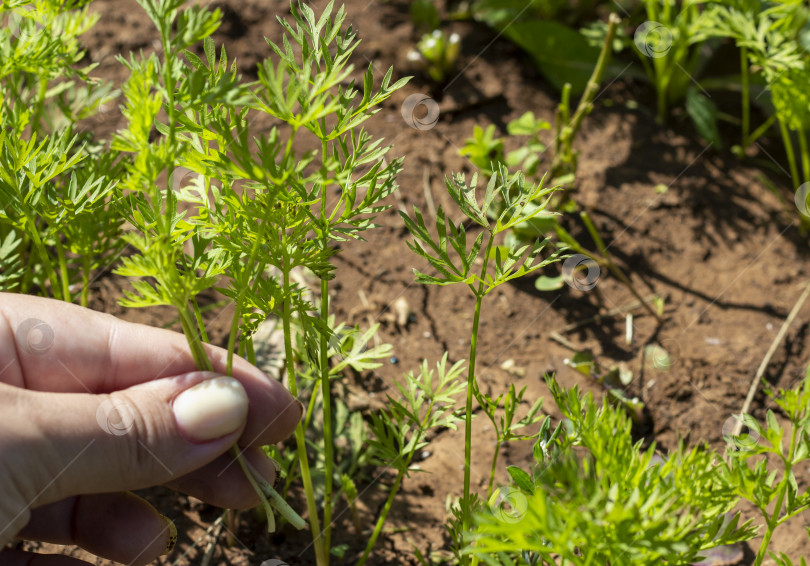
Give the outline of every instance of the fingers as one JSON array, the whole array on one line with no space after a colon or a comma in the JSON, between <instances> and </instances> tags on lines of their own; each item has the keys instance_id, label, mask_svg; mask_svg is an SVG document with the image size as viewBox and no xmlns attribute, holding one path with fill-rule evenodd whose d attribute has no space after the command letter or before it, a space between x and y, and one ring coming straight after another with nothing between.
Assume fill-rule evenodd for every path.
<instances>
[{"instance_id":1,"label":"fingers","mask_svg":"<svg viewBox=\"0 0 810 566\"><path fill-rule=\"evenodd\" d=\"M0 565L5 566L92 566L90 563L64 555L46 555L14 550L0 550Z\"/></svg>"},{"instance_id":2,"label":"fingers","mask_svg":"<svg viewBox=\"0 0 810 566\"><path fill-rule=\"evenodd\" d=\"M28 296L0 293L0 382L37 391L97 393L110 393L156 379L184 374L197 370L184 337L175 332L125 322L113 317L63 302ZM280 383L268 377L244 359L235 356L232 375L241 382L251 400L242 445L259 445L279 442L288 436L297 424L302 410ZM220 348L205 346L217 373L226 373L226 351Z\"/></svg>"},{"instance_id":3,"label":"fingers","mask_svg":"<svg viewBox=\"0 0 810 566\"><path fill-rule=\"evenodd\" d=\"M0 472L0 479L13 486L31 508L79 494L124 491L165 483L183 476L213 460L236 442L243 430L248 409L248 399L240 383L234 379L197 371L187 375L145 383L110 395L60 394L27 391L0 384L0 460L7 469L5 479Z\"/></svg>"},{"instance_id":4,"label":"fingers","mask_svg":"<svg viewBox=\"0 0 810 566\"><path fill-rule=\"evenodd\" d=\"M167 486L202 500L217 507L235 509L248 509L256 506L260 503L260 499L247 479L240 466L228 452L201 468L181 478L169 482ZM252 448L243 450L242 454L270 485L275 485L278 477L277 466L258 449Z\"/></svg>"},{"instance_id":5,"label":"fingers","mask_svg":"<svg viewBox=\"0 0 810 566\"><path fill-rule=\"evenodd\" d=\"M172 522L143 499L129 492L107 494L79 495L34 509L28 523L18 534L19 538L66 545L76 545L97 556L134 566L151 563L160 556L170 553L177 541L177 532ZM169 486L223 508L240 509L252 508L259 503L259 499L237 463L228 455L223 455L207 465L178 480L170 482ZM277 476L275 465L259 449L246 449L243 454L268 483L274 484ZM0 554L0 564L5 564Z\"/></svg>"},{"instance_id":6,"label":"fingers","mask_svg":"<svg viewBox=\"0 0 810 566\"><path fill-rule=\"evenodd\" d=\"M160 515L147 501L131 493L124 492L110 494L86 495L70 498L36 509L32 514L30 522L19 534L20 538L67 545L76 545L97 556L133 566L146 565L172 550L177 539L177 531L172 522Z\"/></svg>"}]
</instances>

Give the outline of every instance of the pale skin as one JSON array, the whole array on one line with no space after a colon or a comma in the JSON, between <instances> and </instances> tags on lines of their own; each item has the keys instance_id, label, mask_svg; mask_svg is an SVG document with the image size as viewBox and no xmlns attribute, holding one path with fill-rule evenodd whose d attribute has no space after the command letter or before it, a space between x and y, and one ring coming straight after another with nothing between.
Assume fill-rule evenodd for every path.
<instances>
[{"instance_id":1,"label":"pale skin","mask_svg":"<svg viewBox=\"0 0 810 566\"><path fill-rule=\"evenodd\" d=\"M227 449L238 443L255 468L272 484L275 479L275 466L260 452L260 446L277 443L293 432L303 407L281 385L242 359L234 359L233 376L238 383L218 377L225 373L226 351L215 347L207 348L216 374L197 372L184 337L178 333L130 323L70 304L40 298L0 293L0 566L76 566L88 563L62 555L39 555L4 547L7 543L22 539L77 545L97 556L136 566L151 563L172 546L172 528L154 507L128 491L164 484L219 507L250 508L260 501ZM217 438L200 440L200 428L181 418L173 405L178 396L198 383L225 383L247 402L220 425L231 431L220 435L207 418L205 435Z\"/></svg>"}]
</instances>

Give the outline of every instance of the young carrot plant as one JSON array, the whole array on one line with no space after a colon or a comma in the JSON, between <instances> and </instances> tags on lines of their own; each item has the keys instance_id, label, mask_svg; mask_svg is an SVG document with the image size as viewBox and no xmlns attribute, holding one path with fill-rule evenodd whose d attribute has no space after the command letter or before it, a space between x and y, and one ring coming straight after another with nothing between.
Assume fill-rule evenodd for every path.
<instances>
[{"instance_id":1,"label":"young carrot plant","mask_svg":"<svg viewBox=\"0 0 810 566\"><path fill-rule=\"evenodd\" d=\"M513 441L525 441L530 440L538 436L539 432L529 434L525 429L537 424L543 419L539 413L542 407L543 399L539 399L532 404L525 416L515 422L516 413L523 401L526 388L517 391L514 384L510 384L507 393L501 395L494 399L476 390L476 398L485 414L492 424L497 439L491 465L487 491L487 498L492 496L500 449L505 443Z\"/></svg>"},{"instance_id":2,"label":"young carrot plant","mask_svg":"<svg viewBox=\"0 0 810 566\"><path fill-rule=\"evenodd\" d=\"M752 0L733 4L713 3L707 6L701 18L701 33L706 36L732 39L739 50L740 61L741 105L742 109L740 154L771 128L774 122L778 120L795 186L800 184L792 137L797 136L801 145L802 129L805 122L802 98L803 90L794 85L800 85L807 78L801 74L807 66L807 58L801 43L802 34L808 17L806 8L797 2L788 2L769 5L758 0ZM770 91L774 109L761 125L752 131L751 122L751 103L761 96L753 97L752 85L765 81L764 90Z\"/></svg>"},{"instance_id":3,"label":"young carrot plant","mask_svg":"<svg viewBox=\"0 0 810 566\"><path fill-rule=\"evenodd\" d=\"M455 222L440 207L437 211L435 236L428 228L420 210L414 207L412 216L401 211L401 215L414 240L407 245L416 254L427 261L433 270L433 274L414 270L419 283L435 285L463 284L467 286L475 298L475 303L466 381L464 476L463 493L459 510L460 528L453 528L450 532L466 532L471 528L476 495L471 488L471 462L473 399L477 396L489 405L498 403L488 398L479 388L476 377L476 361L482 303L486 295L502 284L535 271L559 259L559 250L544 258L540 254L548 243L548 239L529 245L503 245L495 241L499 235L541 213L555 188L544 188L542 181L538 184L528 184L520 173L511 176L503 165L499 165L496 173L491 178L479 203L476 174L469 183L459 174L446 178L446 185L450 196L464 216L482 229L472 242L468 241L468 230L463 221ZM490 218L489 211L496 198L503 201L502 212L495 218Z\"/></svg>"},{"instance_id":4,"label":"young carrot plant","mask_svg":"<svg viewBox=\"0 0 810 566\"><path fill-rule=\"evenodd\" d=\"M330 3L318 19L304 2L291 5L292 22L278 18L285 32L282 45L267 41L274 56L260 63L257 84L244 84L223 48L218 60L210 35L219 25L221 13L196 7L181 10L182 1L140 0L161 34L162 58L141 56L124 62L133 74L124 88L129 129L117 135L113 148L136 154L123 182L128 219L137 230L125 237L141 253L126 258L118 273L138 279L124 303L131 306L166 304L175 307L199 368L211 368L202 345L208 339L196 296L216 285L235 305L228 344L228 371L237 350L253 358L252 334L263 319L273 314L282 321L287 382L294 396L301 394L295 360L301 359L317 370L306 418L296 427L297 469L303 482L317 563L328 565L336 493L332 485L348 470L337 469L334 451L335 422L332 382L346 364L367 369L370 355L341 348L347 345L329 326L329 280L333 278L334 243L362 237L363 232L373 227L372 218L388 207L380 202L394 191L402 160L385 161L388 148L361 127L406 79L392 83L390 69L375 92L372 66L363 74L361 89L356 88L349 59L359 43L353 28L344 28L346 13ZM291 277L296 269L307 269L320 279L318 305ZM306 447L313 440L323 464L322 490L314 486L312 461ZM250 132L254 115L267 114L281 124L260 135ZM315 406L320 408L323 426L321 438L307 439L304 423L311 423ZM182 170L195 173L199 182L188 187L174 181ZM321 151L298 151L299 143L307 136L316 141ZM346 360L333 367L330 359L336 346ZM202 41L205 60L187 49ZM300 528L301 522L285 508L286 518ZM281 500L268 486L261 485L275 503ZM294 349L295 327L300 332L300 348ZM181 200L191 211L181 210Z\"/></svg>"},{"instance_id":5,"label":"young carrot plant","mask_svg":"<svg viewBox=\"0 0 810 566\"><path fill-rule=\"evenodd\" d=\"M114 155L100 155L101 143L84 130L81 121L92 116L115 95L109 84L91 76L94 65L77 68L85 55L78 38L94 26L99 17L87 11L89 2L40 1L0 2L0 59L0 206L0 234L2 259L12 267L2 275L2 290L42 294L72 302L78 289L81 304L86 306L92 272L114 261L121 249L119 236L122 220L114 209L111 194L121 166ZM25 270L19 269L22 261L28 266Z\"/></svg>"},{"instance_id":6,"label":"young carrot plant","mask_svg":"<svg viewBox=\"0 0 810 566\"><path fill-rule=\"evenodd\" d=\"M643 0L646 19L636 30L631 47L635 51L656 91L657 99L657 120L662 124L667 122L671 108L684 99L707 59L701 48L707 37L703 32L705 30L700 7L701 0L687 0L681 4L670 0Z\"/></svg>"},{"instance_id":7,"label":"young carrot plant","mask_svg":"<svg viewBox=\"0 0 810 566\"><path fill-rule=\"evenodd\" d=\"M740 525L739 514L730 514L737 501L732 483L717 462L719 456L705 445L688 450L681 445L666 461L655 454L655 444L644 450L631 437L632 421L623 410L604 402L599 407L590 394L583 396L576 388L563 391L552 378L546 380L553 397L565 420L552 429L549 416L543 423L534 450L534 466L527 471L513 466L508 469L514 485L499 488L490 499L488 508L477 514L466 552L489 564L565 564L584 566L611 564L692 564L708 557L717 549L754 537L750 522Z\"/></svg>"},{"instance_id":8,"label":"young carrot plant","mask_svg":"<svg viewBox=\"0 0 810 566\"><path fill-rule=\"evenodd\" d=\"M546 380L564 420L552 430L549 417L543 421L534 450L535 465L527 471L513 466L508 468L513 484L493 491L487 509L481 507L466 551L488 564L557 564L554 559L575 565L674 563L679 565L743 555L737 544L762 534L754 563L758 566L768 557L781 566L794 564L786 554L770 551L774 530L810 508L810 488L800 488L794 473L798 466L810 459L810 370L793 390L765 390L787 420L787 427L780 425L775 413L768 409L764 426L750 415L737 416L749 431L742 435L728 434L725 461L705 445L688 450L682 445L666 459L655 453L655 444L644 450L631 437L632 420L626 412L608 403L607 397L599 408L590 394L582 396L576 388L563 391L551 377ZM740 525L740 512L733 512L742 498L750 501L763 517L759 528L750 520Z\"/></svg>"},{"instance_id":9,"label":"young carrot plant","mask_svg":"<svg viewBox=\"0 0 810 566\"><path fill-rule=\"evenodd\" d=\"M793 564L784 553L776 554L769 550L774 532L778 527L810 509L810 488L800 489L795 474L799 465L810 460L810 368L803 379L792 391L765 387L768 398L774 402L788 421L788 427L781 426L774 411L767 409L765 426L750 415L741 415L742 422L749 431L746 435L729 437L725 464L729 482L735 494L753 503L763 519L764 527L763 537L754 562L755 566L760 566L768 556L783 566ZM779 468L774 471L773 464Z\"/></svg>"},{"instance_id":10,"label":"young carrot plant","mask_svg":"<svg viewBox=\"0 0 810 566\"><path fill-rule=\"evenodd\" d=\"M437 29L423 35L415 48L408 53L408 59L418 64L433 81L440 84L444 82L449 74L455 69L460 52L460 36L456 33L448 34L441 30Z\"/></svg>"},{"instance_id":11,"label":"young carrot plant","mask_svg":"<svg viewBox=\"0 0 810 566\"><path fill-rule=\"evenodd\" d=\"M405 378L405 383L396 383L400 398L388 397L389 408L378 415L372 415L372 428L375 438L371 446L378 464L382 466L388 465L396 469L396 476L367 546L356 566L364 566L379 535L398 491L404 478L408 476L414 456L426 446L431 432L435 429L456 429L457 422L461 420L456 413L457 398L464 389L464 384L459 378L463 372L463 362L458 362L449 367L446 354L437 365L435 374L426 361L422 363L418 375L408 374Z\"/></svg>"},{"instance_id":12,"label":"young carrot plant","mask_svg":"<svg viewBox=\"0 0 810 566\"><path fill-rule=\"evenodd\" d=\"M551 212L572 212L579 208L572 195L578 166L578 152L573 149L573 144L584 119L593 110L593 103L608 65L619 22L616 16L611 14L597 63L576 109L571 111L571 85L566 83L556 115L554 144L548 175L553 183L564 187L551 201L548 210L536 210L528 221L514 227L510 237L525 244L541 235L556 233L559 245L585 257L589 263L609 270L631 291L652 316L658 319L659 315L641 296L629 278L613 259L588 214L580 211L580 219L597 247L596 253L581 244L559 221L560 215ZM468 139L461 151L462 155L469 157L473 164L483 172L490 173L501 163L522 170L531 178L539 178L542 158L548 149L539 136L552 126L546 121L535 117L534 113L528 112L507 125L508 134L513 138L524 137L529 138L517 149L504 154L505 138L495 138L494 126L488 126L485 130L476 125L473 137ZM537 290L544 291L559 289L564 285L564 276L554 278L539 276L535 283ZM496 200L490 214L497 214L502 204Z\"/></svg>"}]
</instances>

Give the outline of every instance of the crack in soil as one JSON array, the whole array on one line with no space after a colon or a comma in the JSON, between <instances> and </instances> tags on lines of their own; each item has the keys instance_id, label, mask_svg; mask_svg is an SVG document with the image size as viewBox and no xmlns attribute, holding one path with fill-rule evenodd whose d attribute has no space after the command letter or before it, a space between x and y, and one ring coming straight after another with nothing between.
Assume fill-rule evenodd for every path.
<instances>
[{"instance_id":1,"label":"crack in soil","mask_svg":"<svg viewBox=\"0 0 810 566\"><path fill-rule=\"evenodd\" d=\"M449 350L447 341L439 335L438 327L434 318L430 315L431 309L429 309L430 289L427 285L422 285L423 293L423 297L421 306L423 314L428 322L430 329L430 331L433 336L439 343L443 351L447 352Z\"/></svg>"}]
</instances>

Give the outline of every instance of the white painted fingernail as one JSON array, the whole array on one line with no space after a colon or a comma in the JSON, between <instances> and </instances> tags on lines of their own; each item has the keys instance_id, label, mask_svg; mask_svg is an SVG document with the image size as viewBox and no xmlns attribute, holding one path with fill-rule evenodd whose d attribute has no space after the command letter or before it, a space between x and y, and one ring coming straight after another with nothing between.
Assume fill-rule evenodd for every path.
<instances>
[{"instance_id":1,"label":"white painted fingernail","mask_svg":"<svg viewBox=\"0 0 810 566\"><path fill-rule=\"evenodd\" d=\"M177 424L182 433L192 441L201 442L220 438L236 431L242 426L246 419L248 411L248 397L242 385L235 378L221 376L199 383L177 396L173 403L173 410Z\"/></svg>"}]
</instances>

